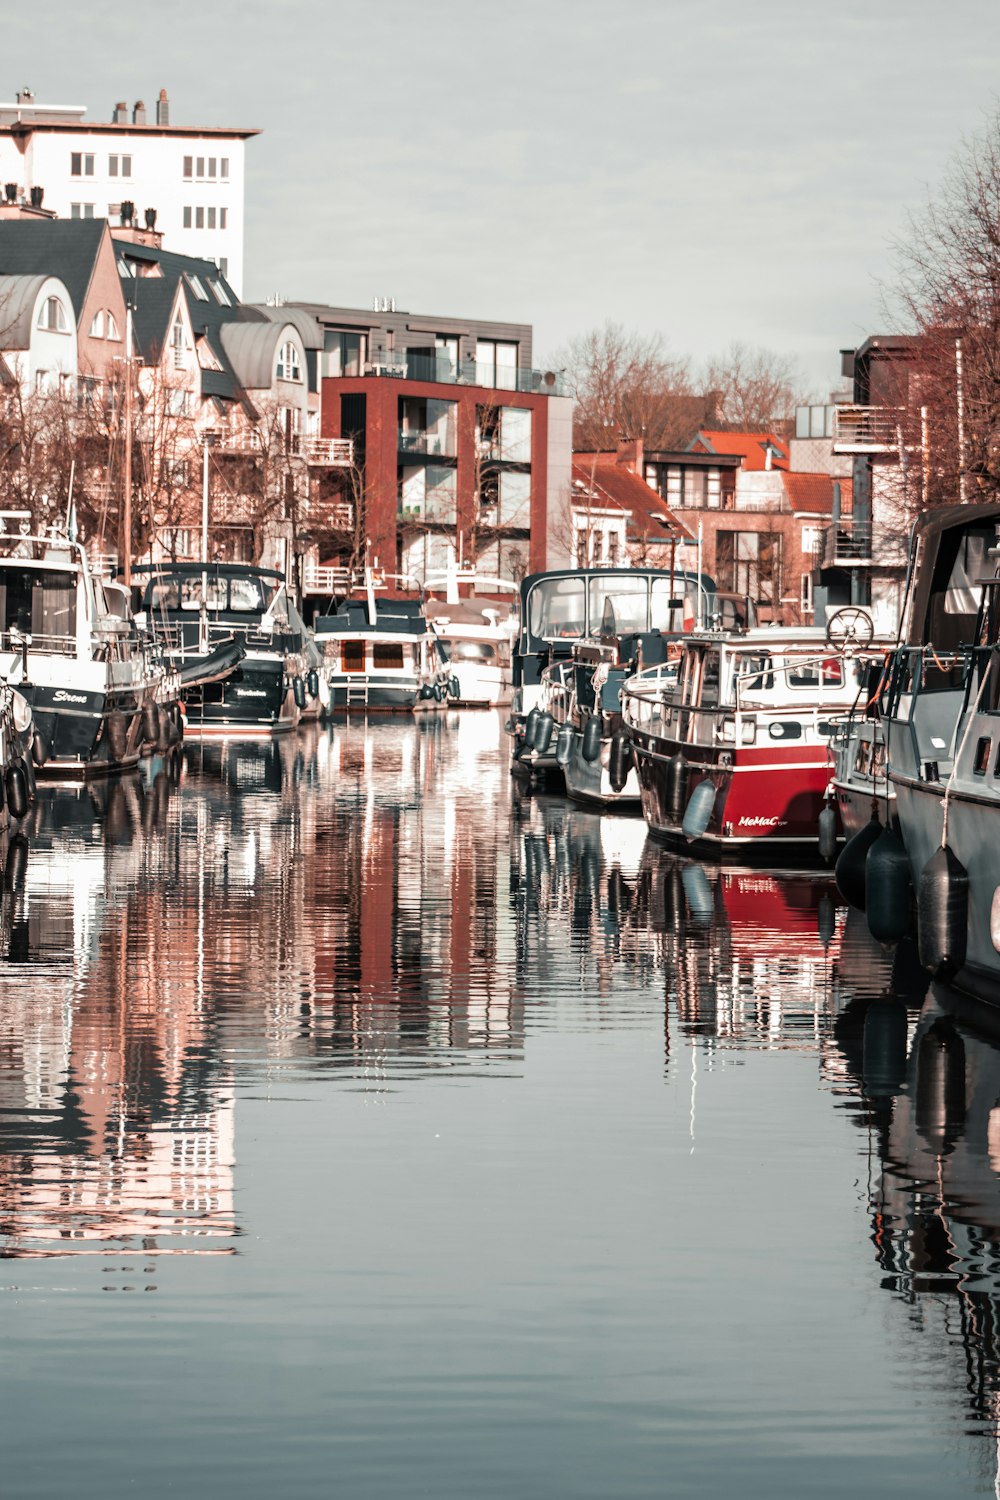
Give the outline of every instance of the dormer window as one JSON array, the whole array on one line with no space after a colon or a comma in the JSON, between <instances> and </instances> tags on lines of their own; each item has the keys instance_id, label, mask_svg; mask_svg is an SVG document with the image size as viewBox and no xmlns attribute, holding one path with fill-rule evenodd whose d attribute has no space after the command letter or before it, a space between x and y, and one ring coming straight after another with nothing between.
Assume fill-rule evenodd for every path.
<instances>
[{"instance_id":1,"label":"dormer window","mask_svg":"<svg viewBox=\"0 0 1000 1500\"><path fill-rule=\"evenodd\" d=\"M284 343L280 351L277 367L277 378L292 381L301 381L302 377L299 359L299 351L294 341L289 340Z\"/></svg>"},{"instance_id":2,"label":"dormer window","mask_svg":"<svg viewBox=\"0 0 1000 1500\"><path fill-rule=\"evenodd\" d=\"M52 296L47 298L41 309L37 325L40 330L64 333L69 333L70 329L64 307L58 297Z\"/></svg>"},{"instance_id":3,"label":"dormer window","mask_svg":"<svg viewBox=\"0 0 1000 1500\"><path fill-rule=\"evenodd\" d=\"M210 280L209 284L217 300L221 305L230 306L231 300L222 284L217 280Z\"/></svg>"},{"instance_id":4,"label":"dormer window","mask_svg":"<svg viewBox=\"0 0 1000 1500\"><path fill-rule=\"evenodd\" d=\"M103 310L98 310L95 314L92 320L89 331L89 337L102 340L105 336L105 320Z\"/></svg>"},{"instance_id":5,"label":"dormer window","mask_svg":"<svg viewBox=\"0 0 1000 1500\"><path fill-rule=\"evenodd\" d=\"M199 278L193 274L189 274L186 278L190 287L196 298L200 301L209 302L208 294Z\"/></svg>"}]
</instances>

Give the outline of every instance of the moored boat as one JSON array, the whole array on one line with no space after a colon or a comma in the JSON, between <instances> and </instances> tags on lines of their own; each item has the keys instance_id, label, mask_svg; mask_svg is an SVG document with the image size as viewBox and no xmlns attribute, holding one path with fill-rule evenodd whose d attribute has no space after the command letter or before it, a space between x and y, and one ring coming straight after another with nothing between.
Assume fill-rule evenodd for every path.
<instances>
[{"instance_id":1,"label":"moored boat","mask_svg":"<svg viewBox=\"0 0 1000 1500\"><path fill-rule=\"evenodd\" d=\"M421 600L377 594L371 585L361 597L349 597L332 613L317 616L314 622L315 641L322 652L327 701L330 710L407 711L440 707L454 690L446 657L426 617Z\"/></svg>"},{"instance_id":2,"label":"moored boat","mask_svg":"<svg viewBox=\"0 0 1000 1500\"><path fill-rule=\"evenodd\" d=\"M140 619L180 678L186 734L197 736L267 735L292 728L297 721L303 694L296 684L304 681L303 634L289 619L284 600L284 574L242 563L164 562L133 567L133 572L145 585ZM211 671L213 659L221 661L233 642L242 650L242 657L225 671Z\"/></svg>"},{"instance_id":3,"label":"moored boat","mask_svg":"<svg viewBox=\"0 0 1000 1500\"><path fill-rule=\"evenodd\" d=\"M816 848L817 828L829 780L829 746L836 718L845 715L857 698L864 671L848 652L830 643L820 627L762 627L739 634L701 632L684 641L676 688L637 675L623 688L623 716L640 785L643 813L653 835L698 854L727 862L794 853L803 858Z\"/></svg>"},{"instance_id":4,"label":"moored boat","mask_svg":"<svg viewBox=\"0 0 1000 1500\"><path fill-rule=\"evenodd\" d=\"M20 532L0 534L0 676L23 696L32 710L35 769L43 775L87 777L123 770L137 763L143 738L142 711L162 673L141 643L122 590L95 577L83 546L62 535L37 536Z\"/></svg>"}]
</instances>

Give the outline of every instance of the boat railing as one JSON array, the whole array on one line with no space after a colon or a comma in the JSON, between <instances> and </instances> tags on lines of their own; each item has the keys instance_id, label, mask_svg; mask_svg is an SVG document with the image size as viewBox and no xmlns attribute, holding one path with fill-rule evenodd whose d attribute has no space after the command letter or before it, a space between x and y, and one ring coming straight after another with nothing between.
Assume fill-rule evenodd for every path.
<instances>
[{"instance_id":1,"label":"boat railing","mask_svg":"<svg viewBox=\"0 0 1000 1500\"><path fill-rule=\"evenodd\" d=\"M37 632L22 632L14 629L0 632L0 649L14 653L20 653L26 649L30 654L63 655L76 655L77 647L77 639L75 635Z\"/></svg>"}]
</instances>

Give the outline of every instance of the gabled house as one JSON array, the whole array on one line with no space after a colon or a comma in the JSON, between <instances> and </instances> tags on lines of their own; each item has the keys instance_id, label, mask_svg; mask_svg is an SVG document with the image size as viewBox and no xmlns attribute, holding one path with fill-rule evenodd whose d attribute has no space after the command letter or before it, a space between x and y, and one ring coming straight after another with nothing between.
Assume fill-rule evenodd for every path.
<instances>
[{"instance_id":1,"label":"gabled house","mask_svg":"<svg viewBox=\"0 0 1000 1500\"><path fill-rule=\"evenodd\" d=\"M60 220L54 218L20 214L0 219L0 275L33 275L41 272L58 278L66 288L77 334L77 369L84 380L108 380L124 355L125 305L112 241L106 220Z\"/></svg>"},{"instance_id":2,"label":"gabled house","mask_svg":"<svg viewBox=\"0 0 1000 1500\"><path fill-rule=\"evenodd\" d=\"M77 369L77 334L69 289L57 276L37 274L0 274L0 386L18 387L22 398L56 396L71 388Z\"/></svg>"},{"instance_id":3,"label":"gabled house","mask_svg":"<svg viewBox=\"0 0 1000 1500\"><path fill-rule=\"evenodd\" d=\"M570 508L573 532L572 558L577 566L636 564L669 568L675 564L677 547L694 541L694 534L663 502L631 465L636 444L629 444L625 453L575 453L573 458Z\"/></svg>"}]
</instances>

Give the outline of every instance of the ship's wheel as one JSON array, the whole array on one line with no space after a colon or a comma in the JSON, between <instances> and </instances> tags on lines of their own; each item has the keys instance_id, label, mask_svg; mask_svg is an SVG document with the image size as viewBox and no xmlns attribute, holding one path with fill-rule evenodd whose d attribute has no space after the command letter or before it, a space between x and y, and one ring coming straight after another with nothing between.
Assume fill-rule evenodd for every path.
<instances>
[{"instance_id":1,"label":"ship's wheel","mask_svg":"<svg viewBox=\"0 0 1000 1500\"><path fill-rule=\"evenodd\" d=\"M874 622L867 610L858 606L845 606L836 610L826 621L826 639L829 644L840 646L867 645L874 639Z\"/></svg>"}]
</instances>

